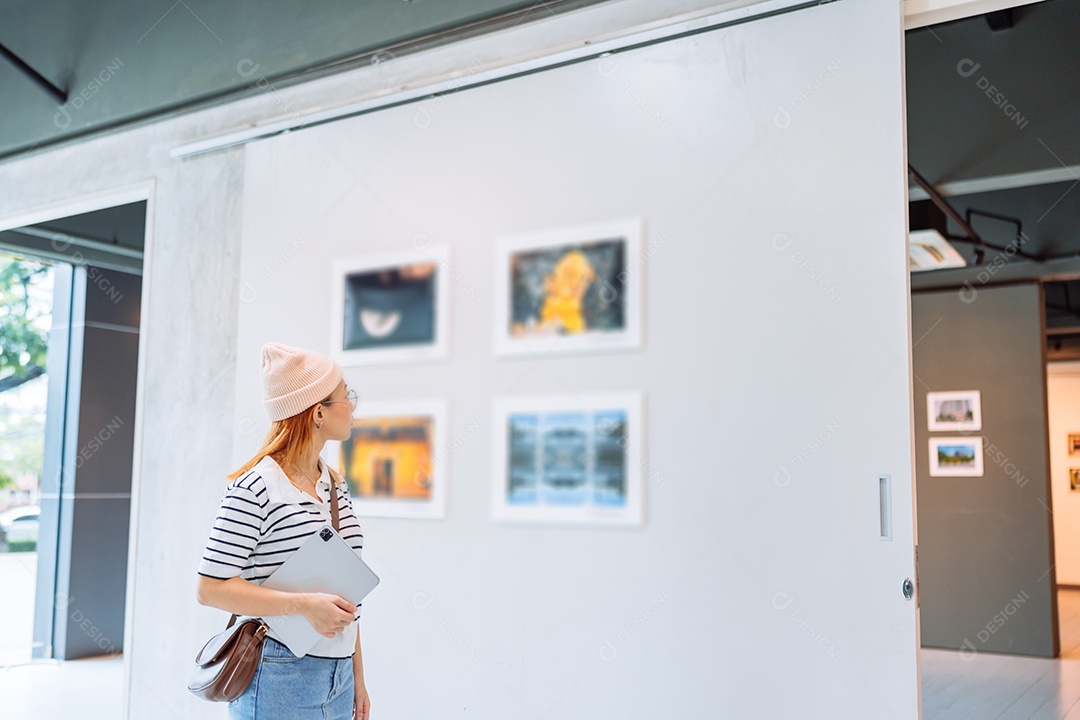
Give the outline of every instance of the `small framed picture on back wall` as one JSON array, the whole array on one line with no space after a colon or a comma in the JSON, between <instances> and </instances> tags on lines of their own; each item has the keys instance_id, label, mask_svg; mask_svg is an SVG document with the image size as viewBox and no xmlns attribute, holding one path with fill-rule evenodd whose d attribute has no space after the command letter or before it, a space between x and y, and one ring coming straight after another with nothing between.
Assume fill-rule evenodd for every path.
<instances>
[{"instance_id":1,"label":"small framed picture on back wall","mask_svg":"<svg viewBox=\"0 0 1080 720\"><path fill-rule=\"evenodd\" d=\"M982 437L934 437L929 439L930 477L982 477L984 473Z\"/></svg>"},{"instance_id":2,"label":"small framed picture on back wall","mask_svg":"<svg viewBox=\"0 0 1080 720\"><path fill-rule=\"evenodd\" d=\"M982 429L981 418L981 393L977 390L963 391L929 392L927 396L928 430L934 432L977 431Z\"/></svg>"}]
</instances>

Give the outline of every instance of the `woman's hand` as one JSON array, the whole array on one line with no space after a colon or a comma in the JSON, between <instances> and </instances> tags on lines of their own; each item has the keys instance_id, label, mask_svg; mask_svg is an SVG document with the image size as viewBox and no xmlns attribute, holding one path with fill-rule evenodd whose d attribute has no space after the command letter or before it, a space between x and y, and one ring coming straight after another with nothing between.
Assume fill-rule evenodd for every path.
<instances>
[{"instance_id":1,"label":"woman's hand","mask_svg":"<svg viewBox=\"0 0 1080 720\"><path fill-rule=\"evenodd\" d=\"M325 593L304 593L301 598L299 611L321 635L331 638L342 631L355 620L355 614L358 608L348 601L336 595Z\"/></svg>"},{"instance_id":2,"label":"woman's hand","mask_svg":"<svg viewBox=\"0 0 1080 720\"><path fill-rule=\"evenodd\" d=\"M370 708L370 700L365 685L361 682L355 683L354 700L354 707L353 716L354 720L369 720Z\"/></svg>"},{"instance_id":3,"label":"woman's hand","mask_svg":"<svg viewBox=\"0 0 1080 720\"><path fill-rule=\"evenodd\" d=\"M300 614L305 617L320 635L331 638L341 632L353 622L358 608L348 601L334 594L320 593L296 593L266 588L239 577L224 580L200 576L197 591L197 597L200 603L244 615L257 617Z\"/></svg>"}]
</instances>

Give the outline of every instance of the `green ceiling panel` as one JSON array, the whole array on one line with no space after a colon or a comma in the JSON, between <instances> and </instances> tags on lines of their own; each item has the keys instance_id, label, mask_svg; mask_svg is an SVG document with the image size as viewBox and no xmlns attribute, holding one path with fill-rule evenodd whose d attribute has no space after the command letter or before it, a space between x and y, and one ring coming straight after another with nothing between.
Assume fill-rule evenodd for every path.
<instances>
[{"instance_id":1,"label":"green ceiling panel","mask_svg":"<svg viewBox=\"0 0 1080 720\"><path fill-rule=\"evenodd\" d=\"M329 63L437 33L488 22L494 28L500 17L505 24L523 22L589 3L585 0L526 2L515 0L309 0L305 2L269 2L265 0L115 0L107 2L80 0L0 0L0 42L50 81L68 91L68 101L62 106L6 61L0 59L0 158L101 129L251 90L258 84L311 71Z\"/></svg>"}]
</instances>

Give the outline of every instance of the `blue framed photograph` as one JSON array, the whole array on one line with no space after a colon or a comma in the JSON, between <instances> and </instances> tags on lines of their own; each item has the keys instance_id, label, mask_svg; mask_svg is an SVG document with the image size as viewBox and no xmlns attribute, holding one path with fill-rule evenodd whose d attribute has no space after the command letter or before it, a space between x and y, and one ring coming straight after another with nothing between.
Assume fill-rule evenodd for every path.
<instances>
[{"instance_id":1,"label":"blue framed photograph","mask_svg":"<svg viewBox=\"0 0 1080 720\"><path fill-rule=\"evenodd\" d=\"M640 525L643 521L643 486L640 469L647 464L643 443L643 413L641 393L630 392L577 396L539 396L496 399L495 407L493 518L506 521L570 523L606 525Z\"/></svg>"}]
</instances>

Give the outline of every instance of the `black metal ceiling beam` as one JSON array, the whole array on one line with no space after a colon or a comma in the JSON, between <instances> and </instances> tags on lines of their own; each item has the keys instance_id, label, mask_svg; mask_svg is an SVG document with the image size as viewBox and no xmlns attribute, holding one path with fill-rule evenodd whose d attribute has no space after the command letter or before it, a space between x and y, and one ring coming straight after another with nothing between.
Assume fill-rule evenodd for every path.
<instances>
[{"instance_id":1,"label":"black metal ceiling beam","mask_svg":"<svg viewBox=\"0 0 1080 720\"><path fill-rule=\"evenodd\" d=\"M29 65L0 42L0 54L11 63L14 67L25 75L40 88L52 97L58 104L63 105L67 99L67 94L66 90L59 88Z\"/></svg>"},{"instance_id":2,"label":"black metal ceiling beam","mask_svg":"<svg viewBox=\"0 0 1080 720\"><path fill-rule=\"evenodd\" d=\"M1080 313L1076 310L1047 302L1046 304L1046 308L1077 318L1080 318Z\"/></svg>"},{"instance_id":3,"label":"black metal ceiling beam","mask_svg":"<svg viewBox=\"0 0 1080 720\"><path fill-rule=\"evenodd\" d=\"M1022 248L1027 239L1022 230L1022 224L1019 219L988 211L979 210L972 208L968 208L965 213L965 220L970 227L972 223L972 216L977 215L1012 224L1016 227L1015 249L1013 247L1012 253L1036 262L1044 262L1045 258L1041 255L1032 255L1024 252ZM1011 252L1006 248L999 248L987 244L988 247L1006 252Z\"/></svg>"},{"instance_id":4,"label":"black metal ceiling beam","mask_svg":"<svg viewBox=\"0 0 1080 720\"><path fill-rule=\"evenodd\" d=\"M981 243L982 239L960 215L949 204L936 188L925 179L913 166L909 164L909 177L925 191L936 206L952 219L971 240L976 243Z\"/></svg>"},{"instance_id":5,"label":"black metal ceiling beam","mask_svg":"<svg viewBox=\"0 0 1080 720\"><path fill-rule=\"evenodd\" d=\"M1043 262L1044 258L1027 253L1019 248L1023 240L1022 236L1018 235L1017 247L1012 250L989 243L976 233L967 220L956 211L933 185L928 182L914 167L908 164L909 177L927 193L931 201L959 226L963 232L965 236L957 236L951 235L946 239L971 243L978 250L985 248L1016 255L1035 262ZM978 213L1012 222L1018 222L1013 219L988 213Z\"/></svg>"}]
</instances>

